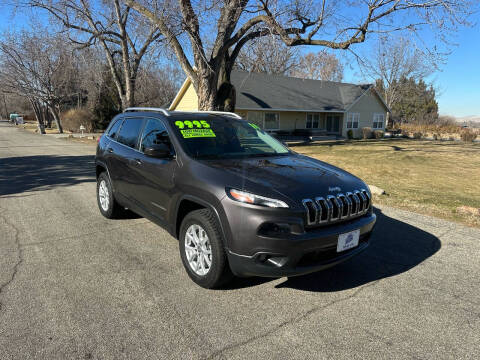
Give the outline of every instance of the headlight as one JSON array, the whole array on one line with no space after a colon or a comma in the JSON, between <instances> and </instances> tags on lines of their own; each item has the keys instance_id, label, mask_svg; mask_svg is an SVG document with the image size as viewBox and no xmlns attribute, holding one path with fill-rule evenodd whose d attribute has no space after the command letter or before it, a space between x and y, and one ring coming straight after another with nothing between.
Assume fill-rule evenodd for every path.
<instances>
[{"instance_id":1,"label":"headlight","mask_svg":"<svg viewBox=\"0 0 480 360\"><path fill-rule=\"evenodd\" d=\"M235 189L227 189L226 191L228 196L232 199L240 202L258 205L270 207L275 208L288 208L288 205L284 202L280 200L265 197L257 195L247 192Z\"/></svg>"}]
</instances>

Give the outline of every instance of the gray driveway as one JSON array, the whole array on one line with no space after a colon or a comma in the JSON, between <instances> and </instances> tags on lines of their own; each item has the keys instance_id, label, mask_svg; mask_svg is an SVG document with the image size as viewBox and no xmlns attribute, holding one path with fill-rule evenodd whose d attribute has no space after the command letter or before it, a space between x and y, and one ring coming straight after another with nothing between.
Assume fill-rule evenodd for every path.
<instances>
[{"instance_id":1,"label":"gray driveway","mask_svg":"<svg viewBox=\"0 0 480 360\"><path fill-rule=\"evenodd\" d=\"M261 279L239 279L226 289L210 291L195 286L184 272L178 253L178 243L163 230L143 218L130 218L114 221L103 218L97 209L93 163L94 147L28 133L0 122L0 359L227 359L420 358L439 359L480 358L480 231L433 218L385 207L377 208L378 224L371 247L363 254L335 268L299 278Z\"/></svg>"}]
</instances>

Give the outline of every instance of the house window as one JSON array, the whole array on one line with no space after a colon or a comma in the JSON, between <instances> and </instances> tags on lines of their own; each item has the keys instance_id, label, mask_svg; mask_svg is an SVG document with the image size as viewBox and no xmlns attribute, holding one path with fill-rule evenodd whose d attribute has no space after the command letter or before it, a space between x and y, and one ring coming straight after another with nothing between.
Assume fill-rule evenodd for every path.
<instances>
[{"instance_id":1,"label":"house window","mask_svg":"<svg viewBox=\"0 0 480 360\"><path fill-rule=\"evenodd\" d=\"M357 129L359 126L360 113L348 113L347 116L347 129Z\"/></svg>"},{"instance_id":2,"label":"house window","mask_svg":"<svg viewBox=\"0 0 480 360\"><path fill-rule=\"evenodd\" d=\"M279 114L277 113L270 113L266 112L264 116L264 129L267 130L277 130L280 128L279 121Z\"/></svg>"},{"instance_id":3,"label":"house window","mask_svg":"<svg viewBox=\"0 0 480 360\"><path fill-rule=\"evenodd\" d=\"M385 115L382 113L375 113L373 117L373 129L383 129L384 125L384 119Z\"/></svg>"},{"instance_id":4,"label":"house window","mask_svg":"<svg viewBox=\"0 0 480 360\"><path fill-rule=\"evenodd\" d=\"M306 128L308 129L315 128L319 128L319 126L320 114L316 114L308 113L306 119Z\"/></svg>"}]
</instances>

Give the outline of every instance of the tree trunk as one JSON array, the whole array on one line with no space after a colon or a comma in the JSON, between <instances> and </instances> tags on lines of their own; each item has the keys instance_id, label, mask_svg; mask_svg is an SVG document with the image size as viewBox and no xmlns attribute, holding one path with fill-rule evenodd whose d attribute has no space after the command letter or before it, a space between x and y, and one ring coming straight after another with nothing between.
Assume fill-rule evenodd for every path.
<instances>
[{"instance_id":1,"label":"tree trunk","mask_svg":"<svg viewBox=\"0 0 480 360\"><path fill-rule=\"evenodd\" d=\"M217 85L216 108L221 111L233 112L235 111L236 95L236 90L230 80L232 65L227 59L222 64L219 71L218 76Z\"/></svg>"},{"instance_id":2,"label":"tree trunk","mask_svg":"<svg viewBox=\"0 0 480 360\"><path fill-rule=\"evenodd\" d=\"M46 122L46 127L50 129L51 129L52 125L52 117L49 111L47 106L43 106L42 109L42 113L44 122Z\"/></svg>"},{"instance_id":3,"label":"tree trunk","mask_svg":"<svg viewBox=\"0 0 480 360\"><path fill-rule=\"evenodd\" d=\"M136 106L135 105L135 80L131 80L126 82L127 86L126 85L126 90L125 92L120 94L120 95L122 110L124 110L127 108Z\"/></svg>"},{"instance_id":4,"label":"tree trunk","mask_svg":"<svg viewBox=\"0 0 480 360\"><path fill-rule=\"evenodd\" d=\"M389 125L392 129L393 125L394 124L390 124L390 112L387 111L385 121L385 128L386 130Z\"/></svg>"},{"instance_id":5,"label":"tree trunk","mask_svg":"<svg viewBox=\"0 0 480 360\"><path fill-rule=\"evenodd\" d=\"M34 111L35 117L37 121L37 123L38 129L41 134L45 134L45 128L41 104L39 104L39 102L34 100L30 100L30 102Z\"/></svg>"},{"instance_id":6,"label":"tree trunk","mask_svg":"<svg viewBox=\"0 0 480 360\"><path fill-rule=\"evenodd\" d=\"M219 67L218 71L213 70L208 73L201 76L195 89L198 97L198 110L209 111L224 111L233 112L235 111L236 91L232 83L230 82L231 66L228 61L224 61Z\"/></svg>"},{"instance_id":7,"label":"tree trunk","mask_svg":"<svg viewBox=\"0 0 480 360\"><path fill-rule=\"evenodd\" d=\"M59 114L59 110L57 105L52 105L54 106L49 106L49 108L56 124L58 130L60 134L63 133L63 129L61 123L60 117Z\"/></svg>"}]
</instances>

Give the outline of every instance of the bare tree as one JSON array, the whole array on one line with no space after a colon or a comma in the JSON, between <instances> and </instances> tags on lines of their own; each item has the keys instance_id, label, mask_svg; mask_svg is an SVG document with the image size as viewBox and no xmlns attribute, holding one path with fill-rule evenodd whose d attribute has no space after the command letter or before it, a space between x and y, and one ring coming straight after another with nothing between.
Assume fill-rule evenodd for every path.
<instances>
[{"instance_id":1,"label":"bare tree","mask_svg":"<svg viewBox=\"0 0 480 360\"><path fill-rule=\"evenodd\" d=\"M135 106L135 92L138 73L142 59L155 45L161 39L161 34L157 27L132 12L130 7L122 4L120 0L103 1L92 3L87 0L20 0L26 5L46 10L55 19L60 22L63 27L69 34L71 41L79 47L87 47L98 44L104 52L116 88L123 107Z\"/></svg>"},{"instance_id":2,"label":"bare tree","mask_svg":"<svg viewBox=\"0 0 480 360\"><path fill-rule=\"evenodd\" d=\"M173 100L184 79L183 71L177 66L170 64L165 64L162 66L152 59L150 61L146 61L140 68L138 77L139 83L137 91L137 102L139 106L160 107L167 107Z\"/></svg>"},{"instance_id":3,"label":"bare tree","mask_svg":"<svg viewBox=\"0 0 480 360\"><path fill-rule=\"evenodd\" d=\"M315 53L310 52L304 55L299 58L299 63L295 70L290 74L293 76L302 78L329 81L342 81L343 77L343 66L340 60L334 54L323 51Z\"/></svg>"},{"instance_id":4,"label":"bare tree","mask_svg":"<svg viewBox=\"0 0 480 360\"><path fill-rule=\"evenodd\" d=\"M251 72L261 72L271 74L275 74L286 75L296 71L299 65L299 54L296 48L288 47L276 38L271 36L260 37L251 41L251 42L243 47L236 60L235 67L241 70Z\"/></svg>"},{"instance_id":5,"label":"bare tree","mask_svg":"<svg viewBox=\"0 0 480 360\"><path fill-rule=\"evenodd\" d=\"M332 1L322 0L233 0L192 2L188 0L149 0L123 0L126 4L139 12L157 26L172 48L186 75L190 78L198 96L199 108L205 110L210 109L231 110L235 109L235 90L230 81L230 74L236 59L244 45L256 38L270 35L277 36L286 46L312 45L334 49L347 49L351 46L365 41L368 33L377 32L385 33L406 30L413 32L425 25L435 27L444 35L449 29L465 23L472 10L471 6L477 6L476 0L367 0ZM207 51L208 38L213 45L211 51Z\"/></svg>"},{"instance_id":6,"label":"bare tree","mask_svg":"<svg viewBox=\"0 0 480 360\"><path fill-rule=\"evenodd\" d=\"M403 83L401 79L413 78L416 79L423 79L432 73L435 68L435 60L432 55L424 52L419 49L409 40L402 37L392 38L380 37L371 52L371 56L367 57L358 57L359 64L364 76L368 79L376 82L376 86L383 98L389 108L392 108L393 104L398 101ZM389 121L390 114L387 114L387 125Z\"/></svg>"},{"instance_id":7,"label":"bare tree","mask_svg":"<svg viewBox=\"0 0 480 360\"><path fill-rule=\"evenodd\" d=\"M49 37L46 31L39 31L39 35L24 32L6 37L4 41L0 42L0 53L1 57L0 70L0 81L6 91L26 97L31 104L36 116L39 127L43 131L46 108L50 112L56 123L59 132L63 133L60 117L60 107L63 102L72 96L74 92L77 73L70 53L64 45L64 40L58 37Z\"/></svg>"}]
</instances>

